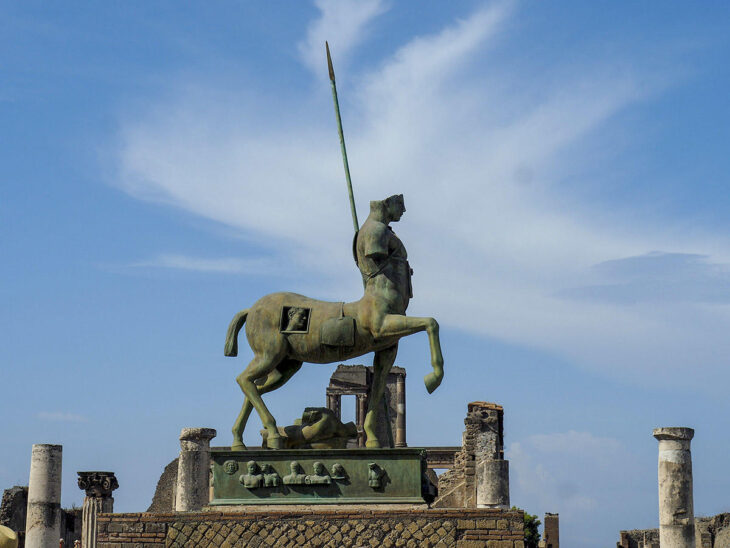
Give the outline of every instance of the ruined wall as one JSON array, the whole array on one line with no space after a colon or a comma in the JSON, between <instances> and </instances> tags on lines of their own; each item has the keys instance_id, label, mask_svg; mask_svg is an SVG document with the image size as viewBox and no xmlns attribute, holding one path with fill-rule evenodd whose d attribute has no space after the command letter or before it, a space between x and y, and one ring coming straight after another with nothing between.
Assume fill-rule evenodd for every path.
<instances>
[{"instance_id":1,"label":"ruined wall","mask_svg":"<svg viewBox=\"0 0 730 548\"><path fill-rule=\"evenodd\" d=\"M519 511L506 511L495 509L463 510L434 510L415 508L393 510L385 509L370 509L366 506L285 510L248 510L240 513L205 512L150 514L99 514L99 548L220 547L251 547L266 546L285 547L316 546L329 547L380 546L480 548L524 548L523 513Z\"/></svg>"},{"instance_id":2,"label":"ruined wall","mask_svg":"<svg viewBox=\"0 0 730 548\"><path fill-rule=\"evenodd\" d=\"M28 495L28 486L15 486L4 491L0 508L0 523L18 533L19 539L19 548L24 548ZM73 546L74 540L81 540L82 512L80 508L61 510L61 535L67 546Z\"/></svg>"},{"instance_id":3,"label":"ruined wall","mask_svg":"<svg viewBox=\"0 0 730 548\"><path fill-rule=\"evenodd\" d=\"M695 517L695 536L696 548L730 548L730 513L725 513L710 517ZM648 529L644 530L620 531L620 539L617 543L617 548L645 548L644 537L647 541L646 548L659 548L659 529Z\"/></svg>"},{"instance_id":4,"label":"ruined wall","mask_svg":"<svg viewBox=\"0 0 730 548\"><path fill-rule=\"evenodd\" d=\"M175 492L178 470L178 458L176 458L166 466L158 481L151 505L150 505L146 512L169 512L174 510L175 502Z\"/></svg>"},{"instance_id":5,"label":"ruined wall","mask_svg":"<svg viewBox=\"0 0 730 548\"><path fill-rule=\"evenodd\" d=\"M503 408L497 404L482 402L471 402L468 407L467 415L464 421L466 427L462 437L462 449L455 455L453 467L438 478L438 497L432 505L436 508L477 508L476 469L478 460L503 460Z\"/></svg>"}]
</instances>

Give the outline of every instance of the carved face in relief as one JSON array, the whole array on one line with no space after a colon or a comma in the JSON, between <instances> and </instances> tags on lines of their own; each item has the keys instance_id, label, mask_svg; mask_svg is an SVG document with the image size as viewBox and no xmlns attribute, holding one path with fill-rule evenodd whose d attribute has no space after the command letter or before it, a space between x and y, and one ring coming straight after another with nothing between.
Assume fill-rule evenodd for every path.
<instances>
[{"instance_id":1,"label":"carved face in relief","mask_svg":"<svg viewBox=\"0 0 730 548\"><path fill-rule=\"evenodd\" d=\"M247 464L248 475L252 475L256 474L257 470L257 465L255 461L250 461Z\"/></svg>"},{"instance_id":2,"label":"carved face in relief","mask_svg":"<svg viewBox=\"0 0 730 548\"><path fill-rule=\"evenodd\" d=\"M313 467L315 475L322 476L326 474L326 470L324 466L321 462L315 462Z\"/></svg>"},{"instance_id":3,"label":"carved face in relief","mask_svg":"<svg viewBox=\"0 0 730 548\"><path fill-rule=\"evenodd\" d=\"M306 330L307 310L303 308L297 307L291 307L288 312L288 323L286 327L286 331L302 331Z\"/></svg>"}]
</instances>

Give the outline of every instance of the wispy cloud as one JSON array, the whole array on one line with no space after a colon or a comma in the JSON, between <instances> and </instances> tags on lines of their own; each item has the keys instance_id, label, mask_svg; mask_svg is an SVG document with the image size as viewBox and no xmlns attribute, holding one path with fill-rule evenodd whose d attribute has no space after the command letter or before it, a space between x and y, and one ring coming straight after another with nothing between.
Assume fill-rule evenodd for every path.
<instances>
[{"instance_id":1,"label":"wispy cloud","mask_svg":"<svg viewBox=\"0 0 730 548\"><path fill-rule=\"evenodd\" d=\"M713 304L722 305L730 304L730 265L711 262L708 256L695 254L654 252L643 255L613 260L600 263L591 269L590 277L605 283L583 286L566 289L559 293L562 297L618 304L635 304L641 302L668 303L676 302Z\"/></svg>"},{"instance_id":2,"label":"wispy cloud","mask_svg":"<svg viewBox=\"0 0 730 548\"><path fill-rule=\"evenodd\" d=\"M155 268L176 269L201 272L232 274L269 274L277 272L277 268L270 260L262 259L218 258L205 258L174 254L164 254L152 259L135 262L127 266L134 268Z\"/></svg>"},{"instance_id":3,"label":"wispy cloud","mask_svg":"<svg viewBox=\"0 0 730 548\"><path fill-rule=\"evenodd\" d=\"M306 38L299 45L299 51L303 62L316 75L325 78L327 73L322 70L324 59L324 45L327 40L336 56L339 69L344 66L351 51L365 39L368 27L374 18L386 11L388 7L387 2L380 0L317 0L315 4L320 12L320 16L309 25Z\"/></svg>"},{"instance_id":4,"label":"wispy cloud","mask_svg":"<svg viewBox=\"0 0 730 548\"><path fill-rule=\"evenodd\" d=\"M602 174L601 157L591 156L597 165L587 165L582 153L623 110L659 92L647 67L592 57L590 66L571 64L553 72L549 65L524 75L500 60L500 43L511 38L512 3L496 1L430 35L418 36L385 58L370 72L358 75L359 88L348 113L348 146L361 216L367 201L403 191L409 211L396 229L406 244L415 270L412 314L433 315L446 325L553 352L583 366L627 379L685 385L689 380L709 391L720 384L706 381L718 375L730 382L724 358L730 354L730 309L722 304L724 278L716 278L715 290L701 300L645 300L628 305L605 289L570 289L624 283L623 295L642 290L633 280L605 282L598 265L645 255L653 249L694 264L681 283L697 288L708 280L710 266L730 256L727 239L623 218L597 204L566 200L562 177L577 170L588 175L585 185L599 185ZM342 189L341 161L331 125L318 117L301 117L299 105L276 104L276 116L262 117L251 113L271 106L218 94L215 102L189 93L183 81L179 99L155 106L150 115L127 120L123 127L118 184L136 197L168 203L247 232L281 253L275 260L313 272L307 279L329 276L328 297L340 299L359 291L359 279L350 259L350 223ZM321 65L320 27L333 25L339 3L321 2L321 17L313 23L302 47L303 54L316 50ZM350 48L364 35L360 31L384 6L371 1L355 19L361 22ZM236 269L227 263L207 268ZM561 77L540 77L557 71Z\"/></svg>"},{"instance_id":5,"label":"wispy cloud","mask_svg":"<svg viewBox=\"0 0 730 548\"><path fill-rule=\"evenodd\" d=\"M89 422L89 419L83 416L67 412L55 411L57 412L39 412L35 415L39 420L58 422L63 422L82 423Z\"/></svg>"}]
</instances>

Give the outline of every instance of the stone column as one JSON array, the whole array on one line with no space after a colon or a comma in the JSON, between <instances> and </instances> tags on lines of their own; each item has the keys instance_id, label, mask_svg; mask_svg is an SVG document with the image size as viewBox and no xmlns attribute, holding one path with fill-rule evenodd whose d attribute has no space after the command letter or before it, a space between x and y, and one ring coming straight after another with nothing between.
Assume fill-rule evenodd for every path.
<instances>
[{"instance_id":1,"label":"stone column","mask_svg":"<svg viewBox=\"0 0 730 548\"><path fill-rule=\"evenodd\" d=\"M211 428L183 428L180 437L181 449L178 464L175 507L175 511L197 511L209 503L210 444L210 440L217 435L216 430Z\"/></svg>"},{"instance_id":2,"label":"stone column","mask_svg":"<svg viewBox=\"0 0 730 548\"><path fill-rule=\"evenodd\" d=\"M97 548L97 513L112 513L114 500L111 493L120 486L113 472L91 471L78 472L78 487L86 492L82 510L82 548Z\"/></svg>"},{"instance_id":3,"label":"stone column","mask_svg":"<svg viewBox=\"0 0 730 548\"><path fill-rule=\"evenodd\" d=\"M497 460L486 459L476 462L476 502L478 508L495 508L510 509L509 488L509 461L505 460Z\"/></svg>"},{"instance_id":4,"label":"stone column","mask_svg":"<svg viewBox=\"0 0 730 548\"><path fill-rule=\"evenodd\" d=\"M395 443L395 447L406 447L406 412L405 389L405 377L402 375L398 375L396 383L396 422Z\"/></svg>"},{"instance_id":5,"label":"stone column","mask_svg":"<svg viewBox=\"0 0 730 548\"><path fill-rule=\"evenodd\" d=\"M58 548L61 533L61 506L62 460L62 445L34 444L32 450L29 482L25 545L29 548Z\"/></svg>"},{"instance_id":6,"label":"stone column","mask_svg":"<svg viewBox=\"0 0 730 548\"><path fill-rule=\"evenodd\" d=\"M468 413L464 423L468 426L464 436L468 438L474 454L474 470L475 500L477 508L494 508L509 509L510 505L509 488L509 462L503 458L503 408L497 404L486 402L471 402L468 407Z\"/></svg>"},{"instance_id":7,"label":"stone column","mask_svg":"<svg viewBox=\"0 0 730 548\"><path fill-rule=\"evenodd\" d=\"M366 440L365 439L364 426L364 422L366 415L366 394L356 394L357 401L356 418L356 422L358 429L359 434L358 437L358 447L365 447Z\"/></svg>"},{"instance_id":8,"label":"stone column","mask_svg":"<svg viewBox=\"0 0 730 548\"><path fill-rule=\"evenodd\" d=\"M654 428L653 435L659 441L658 454L659 517L660 531L660 547L665 548L695 548L695 535L693 505L693 486L690 444L694 434L693 428L674 427Z\"/></svg>"},{"instance_id":9,"label":"stone column","mask_svg":"<svg viewBox=\"0 0 730 548\"><path fill-rule=\"evenodd\" d=\"M338 419L341 420L341 396L338 394L331 396L333 397L334 409L335 414Z\"/></svg>"}]
</instances>

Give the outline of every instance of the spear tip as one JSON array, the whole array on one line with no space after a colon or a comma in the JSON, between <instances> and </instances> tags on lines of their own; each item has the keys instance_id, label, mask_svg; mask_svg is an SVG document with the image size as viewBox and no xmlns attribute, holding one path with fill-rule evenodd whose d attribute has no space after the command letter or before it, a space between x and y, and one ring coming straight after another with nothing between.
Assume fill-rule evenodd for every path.
<instances>
[{"instance_id":1,"label":"spear tip","mask_svg":"<svg viewBox=\"0 0 730 548\"><path fill-rule=\"evenodd\" d=\"M328 65L329 73L330 80L334 82L335 80L335 76L332 62L328 43L326 40L326 49Z\"/></svg>"}]
</instances>

